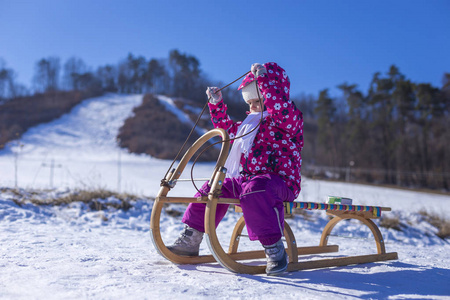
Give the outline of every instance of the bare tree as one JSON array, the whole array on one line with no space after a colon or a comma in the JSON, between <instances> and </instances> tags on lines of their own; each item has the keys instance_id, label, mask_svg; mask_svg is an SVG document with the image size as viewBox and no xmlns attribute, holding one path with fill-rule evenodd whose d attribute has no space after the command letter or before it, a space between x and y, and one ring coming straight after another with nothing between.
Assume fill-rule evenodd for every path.
<instances>
[{"instance_id":1,"label":"bare tree","mask_svg":"<svg viewBox=\"0 0 450 300\"><path fill-rule=\"evenodd\" d=\"M173 78L173 93L177 96L194 98L198 92L200 87L196 84L200 81L200 62L195 56L180 53L177 49L170 51L169 56L169 65L171 69ZM203 91L201 91L201 92L203 96Z\"/></svg>"},{"instance_id":2,"label":"bare tree","mask_svg":"<svg viewBox=\"0 0 450 300\"><path fill-rule=\"evenodd\" d=\"M109 65L105 65L107 66L102 66L98 68L96 74L101 83L102 90L106 92L117 92L118 89L117 84L117 80L118 74L117 69L115 66Z\"/></svg>"},{"instance_id":3,"label":"bare tree","mask_svg":"<svg viewBox=\"0 0 450 300\"><path fill-rule=\"evenodd\" d=\"M15 81L16 75L13 69L7 68L6 64L4 60L0 58L0 100L3 101L14 98L20 95L24 95L26 93L26 89L22 85L18 85Z\"/></svg>"},{"instance_id":4,"label":"bare tree","mask_svg":"<svg viewBox=\"0 0 450 300\"><path fill-rule=\"evenodd\" d=\"M46 59L44 58L37 62L35 68L34 83L36 91L39 92L56 91L59 87L60 60L58 57L50 57Z\"/></svg>"},{"instance_id":5,"label":"bare tree","mask_svg":"<svg viewBox=\"0 0 450 300\"><path fill-rule=\"evenodd\" d=\"M78 90L81 88L80 85L81 78L84 74L88 72L88 68L82 59L75 57L71 57L65 62L63 70L63 87L72 90Z\"/></svg>"},{"instance_id":6,"label":"bare tree","mask_svg":"<svg viewBox=\"0 0 450 300\"><path fill-rule=\"evenodd\" d=\"M165 82L164 78L166 75L166 70L163 63L158 60L154 59L151 59L148 63L146 75L146 85L148 90L154 93L158 93L166 91L165 90Z\"/></svg>"},{"instance_id":7,"label":"bare tree","mask_svg":"<svg viewBox=\"0 0 450 300\"><path fill-rule=\"evenodd\" d=\"M8 98L9 91L8 90L8 82L10 78L10 72L7 68L6 70L6 65L3 60L0 60L0 100L3 100Z\"/></svg>"}]
</instances>

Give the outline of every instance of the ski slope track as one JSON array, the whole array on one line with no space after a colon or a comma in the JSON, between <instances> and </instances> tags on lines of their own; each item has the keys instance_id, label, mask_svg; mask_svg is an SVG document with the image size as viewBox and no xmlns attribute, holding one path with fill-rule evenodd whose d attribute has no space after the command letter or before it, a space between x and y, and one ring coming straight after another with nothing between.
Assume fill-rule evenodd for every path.
<instances>
[{"instance_id":1,"label":"ski slope track","mask_svg":"<svg viewBox=\"0 0 450 300\"><path fill-rule=\"evenodd\" d=\"M172 161L156 159L146 155L131 154L117 146L116 136L120 127L142 101L143 95L127 95L109 94L104 96L85 100L69 113L54 121L31 128L19 140L11 142L0 153L0 266L0 299L285 299L450 299L450 241L436 237L437 229L427 222L418 211L422 210L446 218L450 215L450 196L355 184L321 181L304 178L299 201L324 201L328 195L338 195L352 198L354 204L385 206L392 207L392 212L385 212L385 217L398 218L402 227L401 231L381 227L388 252L398 252L400 260L335 268L293 272L280 277L234 274L216 264L188 265L176 265L162 258L154 248L148 231L153 199L158 192L160 182ZM16 186L23 194L34 189L39 190L43 200L65 195L76 189L95 189L102 188L139 195L128 211L113 208L97 211L80 201L64 205L37 205L24 201L19 205L13 190ZM339 244L342 254L371 254L376 250L370 231L355 221L348 221L334 229L329 244ZM297 215L287 220L296 236L299 246L318 245L321 232L328 219L323 211L310 211L303 215ZM170 205L161 215L161 229L166 245L175 240L183 226L180 215L186 207L182 205ZM240 215L230 210L216 231L226 249L233 226ZM185 114L177 109L170 98L159 96L159 100L183 122L192 123ZM180 182L169 195L191 196L196 191L189 182ZM196 163L194 177L210 177L214 163ZM241 238L242 249L260 249L260 244ZM210 254L204 240L199 251L203 254ZM119 201L113 197L97 200L106 203ZM182 177L189 177L190 165ZM306 260L317 258L313 255L302 258Z\"/></svg>"}]
</instances>

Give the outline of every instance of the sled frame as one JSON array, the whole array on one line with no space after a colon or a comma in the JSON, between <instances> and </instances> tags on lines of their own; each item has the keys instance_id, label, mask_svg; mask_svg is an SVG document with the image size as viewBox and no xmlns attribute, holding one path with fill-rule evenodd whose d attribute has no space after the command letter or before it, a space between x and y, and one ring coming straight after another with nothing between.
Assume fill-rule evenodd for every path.
<instances>
[{"instance_id":1,"label":"sled frame","mask_svg":"<svg viewBox=\"0 0 450 300\"><path fill-rule=\"evenodd\" d=\"M200 264L217 262L231 272L247 274L264 274L266 265L256 265L238 261L255 260L265 258L264 250L238 252L240 238L245 225L245 221L243 216L237 221L232 234L228 252L224 250L217 237L215 225L215 219L217 204L235 204L238 211L239 199L225 198L219 197L226 170L224 166L230 147L229 136L225 130L217 128L207 132L196 141L186 152L176 168L167 174L166 178L162 180L161 187L153 205L150 224L150 230L153 243L158 252L164 257L175 264ZM318 246L298 247L293 233L288 223L284 221L284 238L287 246L286 250L289 257L288 271L292 271L334 267L399 259L396 252L387 253L382 235L378 227L371 219L377 218L381 215L381 211L390 211L390 208L383 207L376 216L370 211L327 210L327 214L333 217L324 228ZM206 203L205 218L205 238L212 255L186 256L177 255L169 250L163 242L160 229L160 218L163 207L169 203ZM174 188L185 167L195 153L209 140L219 135L222 139L222 147L215 167L209 182L211 189L208 195L199 198L191 197L167 197L168 192ZM339 245L328 245L328 239L334 227L340 222L348 219L357 219L371 230L376 244L376 254L304 260L299 261L299 256L339 252Z\"/></svg>"}]
</instances>

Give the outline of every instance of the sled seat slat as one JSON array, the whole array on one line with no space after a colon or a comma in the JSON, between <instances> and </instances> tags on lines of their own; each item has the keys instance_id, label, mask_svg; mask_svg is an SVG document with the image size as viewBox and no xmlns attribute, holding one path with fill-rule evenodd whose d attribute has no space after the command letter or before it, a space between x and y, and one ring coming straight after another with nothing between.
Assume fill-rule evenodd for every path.
<instances>
[{"instance_id":1,"label":"sled seat slat","mask_svg":"<svg viewBox=\"0 0 450 300\"><path fill-rule=\"evenodd\" d=\"M337 215L341 212L352 212L363 215L367 218L379 218L382 211L391 211L391 208L387 207L372 206L356 205L346 205L334 204L311 202L299 202L296 201L292 202L284 202L285 212L286 215L290 215L293 213L293 209L316 210L325 210L331 214ZM235 207L235 212L242 212L242 209L239 207Z\"/></svg>"},{"instance_id":2,"label":"sled seat slat","mask_svg":"<svg viewBox=\"0 0 450 300\"><path fill-rule=\"evenodd\" d=\"M284 202L285 210L285 214L292 214L293 209L318 210L325 210L331 212L339 211L342 212L370 212L373 218L379 218L382 211L391 211L391 208L387 207L372 206L358 205L353 205L331 204L327 203L307 202L299 202L293 201L295 202Z\"/></svg>"}]
</instances>

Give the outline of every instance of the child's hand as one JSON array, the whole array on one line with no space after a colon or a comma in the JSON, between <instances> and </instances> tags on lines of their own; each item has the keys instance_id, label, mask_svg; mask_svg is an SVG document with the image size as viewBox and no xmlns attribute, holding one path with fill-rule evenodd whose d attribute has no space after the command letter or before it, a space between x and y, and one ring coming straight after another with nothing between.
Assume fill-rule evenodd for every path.
<instances>
[{"instance_id":1,"label":"child's hand","mask_svg":"<svg viewBox=\"0 0 450 300\"><path fill-rule=\"evenodd\" d=\"M219 92L219 88L215 87L208 87L206 91L209 101L212 104L216 104L222 100L222 94L220 90Z\"/></svg>"},{"instance_id":2,"label":"child's hand","mask_svg":"<svg viewBox=\"0 0 450 300\"><path fill-rule=\"evenodd\" d=\"M251 67L251 72L255 75L253 76L258 77L259 75L267 73L267 69L262 65L259 63L253 63Z\"/></svg>"}]
</instances>

